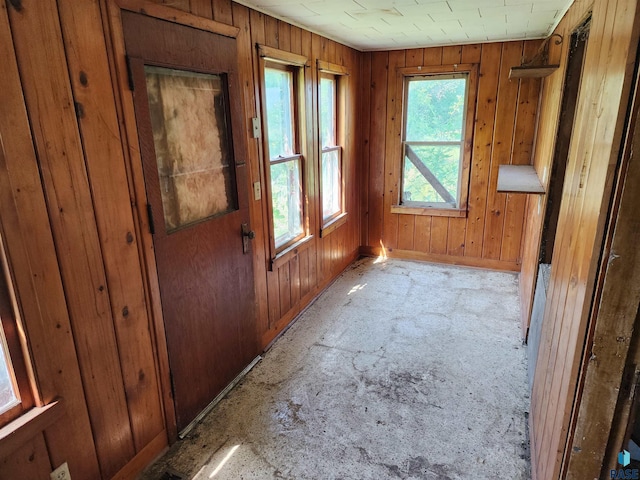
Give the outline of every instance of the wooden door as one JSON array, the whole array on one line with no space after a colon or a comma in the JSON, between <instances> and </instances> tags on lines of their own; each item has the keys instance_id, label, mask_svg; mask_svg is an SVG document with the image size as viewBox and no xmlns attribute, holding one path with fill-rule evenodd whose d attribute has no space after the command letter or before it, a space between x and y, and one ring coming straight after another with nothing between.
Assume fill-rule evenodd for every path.
<instances>
[{"instance_id":1,"label":"wooden door","mask_svg":"<svg viewBox=\"0 0 640 480\"><path fill-rule=\"evenodd\" d=\"M236 70L236 39L123 11L123 24L132 84L141 153L158 276L178 429L182 430L230 383L257 354L252 263L249 251L249 227L246 140L243 125L241 97Z\"/></svg>"}]
</instances>

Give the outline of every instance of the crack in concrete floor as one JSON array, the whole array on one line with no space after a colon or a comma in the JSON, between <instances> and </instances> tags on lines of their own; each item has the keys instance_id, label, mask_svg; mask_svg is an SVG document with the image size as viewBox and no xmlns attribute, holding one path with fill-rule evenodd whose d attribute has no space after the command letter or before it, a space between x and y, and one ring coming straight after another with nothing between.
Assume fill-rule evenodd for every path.
<instances>
[{"instance_id":1,"label":"crack in concrete floor","mask_svg":"<svg viewBox=\"0 0 640 480\"><path fill-rule=\"evenodd\" d=\"M140 476L145 480L158 480L167 468L182 472L190 479L385 479L529 479L526 420L529 403L526 379L526 351L520 342L517 274L407 261L363 259L350 266L266 353L263 359L223 401L183 440L176 443L166 454Z\"/></svg>"}]
</instances>

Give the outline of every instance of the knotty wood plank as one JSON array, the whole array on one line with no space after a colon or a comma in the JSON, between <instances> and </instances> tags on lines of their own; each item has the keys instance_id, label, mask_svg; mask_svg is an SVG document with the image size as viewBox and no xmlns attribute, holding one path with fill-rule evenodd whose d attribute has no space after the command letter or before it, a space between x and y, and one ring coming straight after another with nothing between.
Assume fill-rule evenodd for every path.
<instances>
[{"instance_id":1,"label":"knotty wood plank","mask_svg":"<svg viewBox=\"0 0 640 480\"><path fill-rule=\"evenodd\" d=\"M397 247L398 223L398 215L390 212L391 206L398 203L400 177L401 147L402 103L403 77L397 73L396 69L405 66L405 55L404 50L389 52L387 95L387 110L385 144L385 163L383 216L382 235L382 241L386 248L392 249Z\"/></svg>"},{"instance_id":2,"label":"knotty wood plank","mask_svg":"<svg viewBox=\"0 0 640 480\"><path fill-rule=\"evenodd\" d=\"M465 256L482 257L482 247L484 231L486 201L492 149L493 145L493 133L495 117L499 70L502 51L502 44L483 44L482 48L476 112L476 124L474 133L468 212L465 246Z\"/></svg>"},{"instance_id":3,"label":"knotty wood plank","mask_svg":"<svg viewBox=\"0 0 640 480\"><path fill-rule=\"evenodd\" d=\"M432 216L417 215L415 218L414 243L414 249L419 252L428 253L430 248L431 228Z\"/></svg>"},{"instance_id":4,"label":"knotty wood plank","mask_svg":"<svg viewBox=\"0 0 640 480\"><path fill-rule=\"evenodd\" d=\"M382 230L385 166L385 145L387 106L387 86L388 52L373 52L371 56L371 82L370 103L371 107L369 143L370 147L369 172L369 224L368 246L379 247L382 241Z\"/></svg>"},{"instance_id":5,"label":"knotty wood plank","mask_svg":"<svg viewBox=\"0 0 640 480\"><path fill-rule=\"evenodd\" d=\"M273 17L264 14L265 34L265 45L275 48L279 48L278 25L278 20Z\"/></svg>"},{"instance_id":6,"label":"knotty wood plank","mask_svg":"<svg viewBox=\"0 0 640 480\"><path fill-rule=\"evenodd\" d=\"M36 6L22 8L21 12L10 11L10 19L19 66L23 78L39 80L24 83L24 92L30 117L40 119L32 127L41 167L53 232L57 248L80 364L102 474L108 477L118 471L135 453L124 390L105 271L89 185L87 179L70 85L57 10L55 1L42 1ZM47 45L48 49L32 48L33 44Z\"/></svg>"},{"instance_id":7,"label":"knotty wood plank","mask_svg":"<svg viewBox=\"0 0 640 480\"><path fill-rule=\"evenodd\" d=\"M416 215L399 215L398 224L398 248L404 250L414 250L414 239L415 225Z\"/></svg>"},{"instance_id":8,"label":"knotty wood plank","mask_svg":"<svg viewBox=\"0 0 640 480\"><path fill-rule=\"evenodd\" d=\"M418 48L416 49L409 49L405 51L406 59L406 66L419 66L423 65L424 56L424 49Z\"/></svg>"},{"instance_id":9,"label":"knotty wood plank","mask_svg":"<svg viewBox=\"0 0 640 480\"><path fill-rule=\"evenodd\" d=\"M299 266L300 288L300 297L304 298L310 289L309 256L309 249L304 249L299 256Z\"/></svg>"},{"instance_id":10,"label":"knotty wood plank","mask_svg":"<svg viewBox=\"0 0 640 480\"><path fill-rule=\"evenodd\" d=\"M481 44L470 44L462 46L461 62L465 64L470 63L479 63L481 59Z\"/></svg>"},{"instance_id":11,"label":"knotty wood plank","mask_svg":"<svg viewBox=\"0 0 640 480\"><path fill-rule=\"evenodd\" d=\"M430 253L439 254L446 254L447 250L448 232L449 218L433 216L431 226Z\"/></svg>"},{"instance_id":12,"label":"knotty wood plank","mask_svg":"<svg viewBox=\"0 0 640 480\"><path fill-rule=\"evenodd\" d=\"M46 444L43 435L39 434L12 455L8 457L0 459L0 479L4 480L49 478L49 474L52 470Z\"/></svg>"},{"instance_id":13,"label":"knotty wood plank","mask_svg":"<svg viewBox=\"0 0 640 480\"><path fill-rule=\"evenodd\" d=\"M504 212L506 204L506 194L497 192L498 164L509 164L511 160L511 150L519 83L508 79L509 69L523 57L523 42L508 42L503 45L498 91L491 163L489 178L483 242L483 258L499 259L504 227Z\"/></svg>"},{"instance_id":14,"label":"knotty wood plank","mask_svg":"<svg viewBox=\"0 0 640 480\"><path fill-rule=\"evenodd\" d=\"M212 0L190 0L190 11L195 15L213 20L213 15Z\"/></svg>"},{"instance_id":15,"label":"knotty wood plank","mask_svg":"<svg viewBox=\"0 0 640 480\"><path fill-rule=\"evenodd\" d=\"M360 108L359 118L362 122L353 122L360 125L360 139L361 161L357 162L359 169L356 177L360 179L360 188L361 196L360 209L362 216L360 224L361 233L360 238L360 245L371 245L369 238L369 215L370 175L370 159L371 151L370 149L371 137L370 133L372 121L371 111L372 57L371 53L365 51L360 58L360 78L361 86L357 91L361 92L365 99L360 102Z\"/></svg>"},{"instance_id":16,"label":"knotty wood plank","mask_svg":"<svg viewBox=\"0 0 640 480\"><path fill-rule=\"evenodd\" d=\"M442 65L455 64L461 64L462 46L447 46L442 48Z\"/></svg>"},{"instance_id":17,"label":"knotty wood plank","mask_svg":"<svg viewBox=\"0 0 640 480\"><path fill-rule=\"evenodd\" d=\"M285 314L290 310L292 305L291 292L290 263L291 262L287 262L278 268L278 275L280 294L280 309L281 315Z\"/></svg>"},{"instance_id":18,"label":"knotty wood plank","mask_svg":"<svg viewBox=\"0 0 640 480\"><path fill-rule=\"evenodd\" d=\"M254 60L257 54L255 44L264 42L264 22L262 16L256 16L255 24L252 24L251 10L245 7L233 2L233 13L234 25L240 29L237 38L237 47L240 54L238 60L238 73L244 95L244 107L248 123L254 117L259 116L259 106L260 102L258 86L254 76ZM263 334L269 329L269 316L267 282L267 264L268 258L266 242L268 235L264 227L266 223L264 193L259 201L250 194L249 205L250 209L251 227L256 234L251 246L253 259L254 282L256 295L256 325L258 338L262 338ZM251 183L259 182L265 193L263 173L260 160L260 148L262 144L259 139L254 139L248 136L249 179ZM249 130L251 125L246 125Z\"/></svg>"},{"instance_id":19,"label":"knotty wood plank","mask_svg":"<svg viewBox=\"0 0 640 480\"><path fill-rule=\"evenodd\" d=\"M4 114L0 116L0 214L8 259L13 268L15 286L20 298L22 319L31 345L39 345L31 351L31 358L38 377L40 398L45 403L49 403L58 395L64 395L67 409L74 414L55 426L47 435L51 448L52 461L61 463L65 458L81 478L98 478L99 469L74 341L55 248L50 227L47 209L20 81L7 12L7 3L0 5L0 57L4 59L3 73L0 77L0 100Z\"/></svg>"},{"instance_id":20,"label":"knotty wood plank","mask_svg":"<svg viewBox=\"0 0 640 480\"><path fill-rule=\"evenodd\" d=\"M296 307L299 303L300 299L301 285L300 270L299 255L294 255L289 262L290 266L290 291L291 305Z\"/></svg>"},{"instance_id":21,"label":"knotty wood plank","mask_svg":"<svg viewBox=\"0 0 640 480\"><path fill-rule=\"evenodd\" d=\"M233 24L233 19L232 6L233 4L231 0L212 0L213 14L214 20L230 25Z\"/></svg>"},{"instance_id":22,"label":"knotty wood plank","mask_svg":"<svg viewBox=\"0 0 640 480\"><path fill-rule=\"evenodd\" d=\"M430 48L425 48L423 52L423 65L428 66L442 65L442 57L443 51L442 47L432 47Z\"/></svg>"},{"instance_id":23,"label":"knotty wood plank","mask_svg":"<svg viewBox=\"0 0 640 480\"><path fill-rule=\"evenodd\" d=\"M447 238L447 254L455 256L464 256L465 239L466 229L466 218L449 218Z\"/></svg>"},{"instance_id":24,"label":"knotty wood plank","mask_svg":"<svg viewBox=\"0 0 640 480\"><path fill-rule=\"evenodd\" d=\"M291 53L302 54L302 32L300 28L292 25L290 35L291 33Z\"/></svg>"},{"instance_id":25,"label":"knotty wood plank","mask_svg":"<svg viewBox=\"0 0 640 480\"><path fill-rule=\"evenodd\" d=\"M267 272L268 307L269 313L269 329L275 328L281 316L280 299L279 270Z\"/></svg>"},{"instance_id":26,"label":"knotty wood plank","mask_svg":"<svg viewBox=\"0 0 640 480\"><path fill-rule=\"evenodd\" d=\"M130 196L122 194L128 191L128 181L122 147L122 140L119 135L104 135L105 128L118 133L119 127L105 41L86 42L86 32L91 31L104 40L100 8L97 0L82 2L59 0L58 5L60 13L74 98L82 110L79 120L83 146L107 277L109 295L115 326L118 349L135 449L139 451L162 431L164 423L155 366L150 314L146 307L143 279L140 268Z\"/></svg>"},{"instance_id":27,"label":"knotty wood plank","mask_svg":"<svg viewBox=\"0 0 640 480\"><path fill-rule=\"evenodd\" d=\"M285 22L278 20L278 41L280 49L286 51L291 51L291 28L289 24Z\"/></svg>"}]
</instances>

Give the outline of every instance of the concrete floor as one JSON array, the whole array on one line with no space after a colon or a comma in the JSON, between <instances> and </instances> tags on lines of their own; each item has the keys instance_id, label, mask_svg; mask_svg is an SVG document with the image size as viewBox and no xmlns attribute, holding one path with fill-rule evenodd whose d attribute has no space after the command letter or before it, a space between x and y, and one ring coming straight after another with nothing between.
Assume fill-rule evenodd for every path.
<instances>
[{"instance_id":1,"label":"concrete floor","mask_svg":"<svg viewBox=\"0 0 640 480\"><path fill-rule=\"evenodd\" d=\"M397 260L362 259L350 267L265 354L263 359L245 378L184 440L177 443L142 475L142 479L158 480L168 468L181 473L188 479L466 479L529 479L526 420L529 403L526 376L526 351L520 340L516 274Z\"/></svg>"}]
</instances>

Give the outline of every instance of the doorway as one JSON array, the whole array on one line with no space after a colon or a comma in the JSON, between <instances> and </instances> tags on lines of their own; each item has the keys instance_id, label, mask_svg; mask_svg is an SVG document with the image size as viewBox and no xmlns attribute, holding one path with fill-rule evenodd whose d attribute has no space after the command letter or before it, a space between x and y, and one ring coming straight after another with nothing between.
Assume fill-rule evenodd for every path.
<instances>
[{"instance_id":1,"label":"doorway","mask_svg":"<svg viewBox=\"0 0 640 480\"><path fill-rule=\"evenodd\" d=\"M157 270L177 427L180 432L188 427L257 355L258 345L255 324L253 272L250 244L251 234L249 223L246 141L238 77L235 39L129 12L123 12L122 19L132 87L147 199L147 207Z\"/></svg>"}]
</instances>

